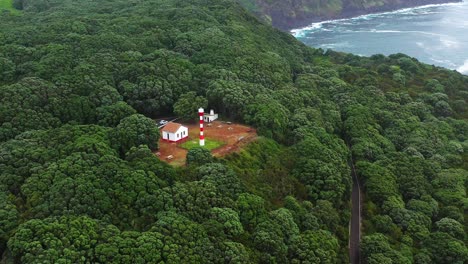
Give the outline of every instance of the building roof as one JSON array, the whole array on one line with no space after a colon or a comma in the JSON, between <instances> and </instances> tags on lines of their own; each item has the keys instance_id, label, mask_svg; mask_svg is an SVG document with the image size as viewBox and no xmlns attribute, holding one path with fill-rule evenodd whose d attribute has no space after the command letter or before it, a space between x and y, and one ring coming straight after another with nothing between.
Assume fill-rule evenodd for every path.
<instances>
[{"instance_id":1,"label":"building roof","mask_svg":"<svg viewBox=\"0 0 468 264\"><path fill-rule=\"evenodd\" d=\"M169 133L174 133L178 131L181 126L182 128L182 125L178 123L170 122L166 124L162 130Z\"/></svg>"}]
</instances>

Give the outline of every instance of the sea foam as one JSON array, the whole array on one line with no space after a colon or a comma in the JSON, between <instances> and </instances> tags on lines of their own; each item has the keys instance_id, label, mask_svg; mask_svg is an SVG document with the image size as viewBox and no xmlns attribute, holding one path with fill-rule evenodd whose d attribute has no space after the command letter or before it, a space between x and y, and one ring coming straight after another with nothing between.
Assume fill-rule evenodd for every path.
<instances>
[{"instance_id":1,"label":"sea foam","mask_svg":"<svg viewBox=\"0 0 468 264\"><path fill-rule=\"evenodd\" d=\"M347 21L362 20L369 20L373 18L395 14L416 14L416 11L420 11L426 9L437 7L446 6L454 6L463 5L463 2L459 3L453 3L437 4L425 5L416 7L400 9L392 11L377 13L368 14L350 18L337 19L324 21L313 23L311 25L301 28L293 29L289 32L296 38L300 38L305 36L306 32L315 30L320 29L326 24L336 23L337 24Z\"/></svg>"},{"instance_id":2,"label":"sea foam","mask_svg":"<svg viewBox=\"0 0 468 264\"><path fill-rule=\"evenodd\" d=\"M457 71L463 74L468 74L468 60L465 60L464 64L457 68Z\"/></svg>"},{"instance_id":3,"label":"sea foam","mask_svg":"<svg viewBox=\"0 0 468 264\"><path fill-rule=\"evenodd\" d=\"M322 28L323 24L329 22L327 21L321 21L323 22L314 23L306 27L298 29L294 29L290 31L294 37L298 38L300 37L304 37L304 36L307 31L311 31L313 30Z\"/></svg>"}]
</instances>

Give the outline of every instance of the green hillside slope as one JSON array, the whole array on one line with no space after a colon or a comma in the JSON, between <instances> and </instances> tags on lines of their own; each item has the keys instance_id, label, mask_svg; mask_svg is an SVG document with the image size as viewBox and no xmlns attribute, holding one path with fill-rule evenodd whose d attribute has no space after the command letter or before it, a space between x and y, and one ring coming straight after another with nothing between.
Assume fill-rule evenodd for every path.
<instances>
[{"instance_id":1,"label":"green hillside slope","mask_svg":"<svg viewBox=\"0 0 468 264\"><path fill-rule=\"evenodd\" d=\"M313 22L341 18L356 16L370 13L387 11L417 6L432 4L437 4L451 2L458 2L461 0L364 0L332 0L328 1L314 0L238 0L242 5L262 19L267 22L278 28L285 30L307 26Z\"/></svg>"},{"instance_id":2,"label":"green hillside slope","mask_svg":"<svg viewBox=\"0 0 468 264\"><path fill-rule=\"evenodd\" d=\"M18 11L17 10L13 8L13 0L0 0L0 12L1 12L5 10L9 11L13 13L18 13Z\"/></svg>"},{"instance_id":3,"label":"green hillside slope","mask_svg":"<svg viewBox=\"0 0 468 264\"><path fill-rule=\"evenodd\" d=\"M2 12L0 32L0 257L7 263L348 263L348 229L350 210L351 175L348 161L353 157L364 191L362 255L366 263L467 263L466 224L468 152L468 77L453 71L424 64L404 55L363 57L306 47L289 35L262 23L234 1L226 0L77 0L24 0L16 3L23 9L21 17ZM220 160L198 150L189 153L193 162L183 168L174 168L158 160L153 153L158 147L159 132L152 118L173 115L173 105L185 94L194 92L225 119L248 124L256 128L260 138L241 151Z\"/></svg>"}]
</instances>

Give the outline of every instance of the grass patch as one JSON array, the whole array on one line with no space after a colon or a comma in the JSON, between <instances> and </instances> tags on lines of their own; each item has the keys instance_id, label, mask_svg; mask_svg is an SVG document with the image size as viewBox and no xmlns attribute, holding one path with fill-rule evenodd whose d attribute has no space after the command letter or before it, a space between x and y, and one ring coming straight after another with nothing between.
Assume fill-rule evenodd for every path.
<instances>
[{"instance_id":1,"label":"grass patch","mask_svg":"<svg viewBox=\"0 0 468 264\"><path fill-rule=\"evenodd\" d=\"M13 7L13 0L0 0L0 9L12 9Z\"/></svg>"},{"instance_id":2,"label":"grass patch","mask_svg":"<svg viewBox=\"0 0 468 264\"><path fill-rule=\"evenodd\" d=\"M0 0L0 11L3 10L7 10L14 14L18 14L19 12L18 10L13 7L13 0Z\"/></svg>"},{"instance_id":3,"label":"grass patch","mask_svg":"<svg viewBox=\"0 0 468 264\"><path fill-rule=\"evenodd\" d=\"M205 145L204 147L210 151L219 147L223 146L225 143L223 142L205 138ZM181 147L186 149L189 150L195 147L199 147L199 141L198 139L196 140L188 140L188 141L183 143L180 145Z\"/></svg>"}]
</instances>

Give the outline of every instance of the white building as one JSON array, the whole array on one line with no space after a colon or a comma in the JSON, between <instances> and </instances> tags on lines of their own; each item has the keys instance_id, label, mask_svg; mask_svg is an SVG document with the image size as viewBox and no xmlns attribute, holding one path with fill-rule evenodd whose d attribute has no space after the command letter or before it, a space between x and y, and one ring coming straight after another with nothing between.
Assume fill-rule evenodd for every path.
<instances>
[{"instance_id":1,"label":"white building","mask_svg":"<svg viewBox=\"0 0 468 264\"><path fill-rule=\"evenodd\" d=\"M210 113L209 114L205 113L204 116L204 121L208 123L212 122L217 119L218 119L218 114L216 114L215 115L214 110L210 110Z\"/></svg>"},{"instance_id":2,"label":"white building","mask_svg":"<svg viewBox=\"0 0 468 264\"><path fill-rule=\"evenodd\" d=\"M166 141L173 142L177 142L182 140L188 138L188 128L178 123L177 123L170 122L166 124L162 130L162 139Z\"/></svg>"}]
</instances>

